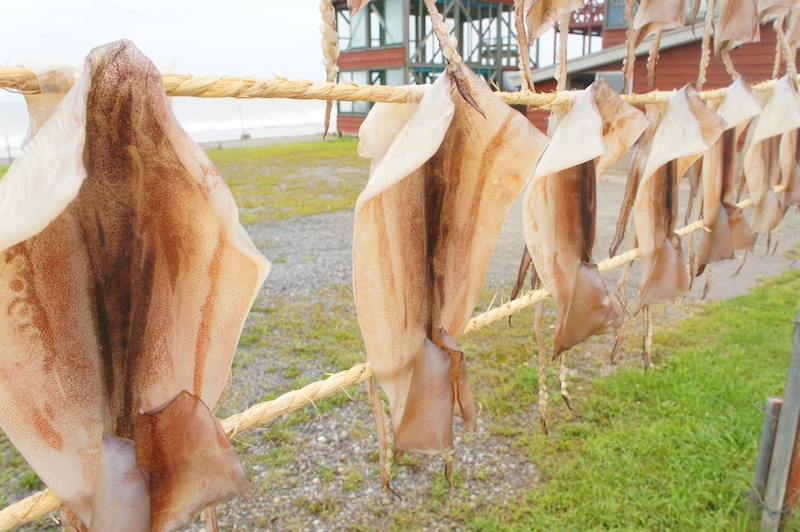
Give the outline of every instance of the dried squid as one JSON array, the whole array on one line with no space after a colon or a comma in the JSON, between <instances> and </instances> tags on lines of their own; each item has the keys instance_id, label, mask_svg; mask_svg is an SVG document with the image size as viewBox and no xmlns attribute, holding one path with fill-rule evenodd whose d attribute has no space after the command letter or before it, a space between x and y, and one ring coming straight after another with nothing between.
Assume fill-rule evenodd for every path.
<instances>
[{"instance_id":1,"label":"dried squid","mask_svg":"<svg viewBox=\"0 0 800 532\"><path fill-rule=\"evenodd\" d=\"M703 157L701 175L703 191L703 222L709 232L704 232L699 254L697 274L702 273L706 265L713 262L734 257L734 251L742 249L752 251L755 236L748 226L741 209L734 204L735 179L739 174L738 168L737 145L740 137L752 118L762 112L761 108L756 98L746 85L744 78L740 77L727 90L724 98L721 102L715 102L710 105L726 122L726 129Z\"/></svg>"},{"instance_id":2,"label":"dried squid","mask_svg":"<svg viewBox=\"0 0 800 532\"><path fill-rule=\"evenodd\" d=\"M715 28L714 41L716 55L725 54L742 43L758 42L760 38L760 28L756 0L720 0L720 16Z\"/></svg>"},{"instance_id":3,"label":"dried squid","mask_svg":"<svg viewBox=\"0 0 800 532\"><path fill-rule=\"evenodd\" d=\"M525 0L525 8L528 31L528 41L532 42L553 27L556 22L562 19L583 6L584 4L583 0Z\"/></svg>"},{"instance_id":4,"label":"dried squid","mask_svg":"<svg viewBox=\"0 0 800 532\"><path fill-rule=\"evenodd\" d=\"M800 105L797 94L787 75L774 83L762 112L750 125L743 155L743 167L748 189L753 202L752 230L757 233L768 232L776 228L783 215L783 207L779 198L771 188L781 182L781 166L790 166L794 158L794 150L787 149L780 153L781 136L800 127ZM781 157L790 158L787 162L781 162Z\"/></svg>"},{"instance_id":5,"label":"dried squid","mask_svg":"<svg viewBox=\"0 0 800 532\"><path fill-rule=\"evenodd\" d=\"M634 225L642 259L643 272L640 280L636 312L653 302L659 301L672 302L677 295L686 293L690 285L679 236L674 233L678 220L678 187L680 179L689 167L714 143L725 128L725 121L705 106L694 90L687 86L669 97L652 139L634 204Z\"/></svg>"},{"instance_id":6,"label":"dried squid","mask_svg":"<svg viewBox=\"0 0 800 532\"><path fill-rule=\"evenodd\" d=\"M555 336L555 356L593 335L614 331L627 315L618 298L609 292L592 258L596 240L596 183L607 168L627 151L647 126L648 122L644 114L625 103L603 79L595 82L578 96L567 112L556 110L551 118L552 140L541 159L524 197L523 224L526 242L539 278L558 303Z\"/></svg>"},{"instance_id":7,"label":"dried squid","mask_svg":"<svg viewBox=\"0 0 800 532\"><path fill-rule=\"evenodd\" d=\"M628 42L627 46L634 49L640 45L644 39L651 35L654 36L647 64L648 76L648 83L652 91L655 81L655 68L658 58L661 36L664 31L677 28L683 27L685 20L685 0L642 0L633 22L634 33L633 40ZM627 57L633 57L630 52Z\"/></svg>"},{"instance_id":8,"label":"dried squid","mask_svg":"<svg viewBox=\"0 0 800 532\"><path fill-rule=\"evenodd\" d=\"M223 429L211 410L222 394L244 319L270 267L238 223L237 210L227 186L202 150L187 135L173 117L158 70L131 42L121 41L92 51L78 80L0 182L0 426L42 479L83 523L97 529L110 522L159 531L183 528L202 509L234 495L252 496L254 492ZM125 524L115 518L129 504ZM149 504L146 483L142 470L149 476Z\"/></svg>"},{"instance_id":9,"label":"dried squid","mask_svg":"<svg viewBox=\"0 0 800 532\"><path fill-rule=\"evenodd\" d=\"M475 307L495 242L513 200L520 193L548 140L521 114L502 103L476 74L462 66L462 80L486 118L461 96L448 74L440 75L417 104L376 104L361 127L359 153L372 159L371 178L356 203L353 270L356 308L368 358L389 401L396 450L435 455L453 450L452 416L459 415L466 430L474 430L476 413L468 380L465 357L456 344ZM386 488L389 478L382 477Z\"/></svg>"}]
</instances>

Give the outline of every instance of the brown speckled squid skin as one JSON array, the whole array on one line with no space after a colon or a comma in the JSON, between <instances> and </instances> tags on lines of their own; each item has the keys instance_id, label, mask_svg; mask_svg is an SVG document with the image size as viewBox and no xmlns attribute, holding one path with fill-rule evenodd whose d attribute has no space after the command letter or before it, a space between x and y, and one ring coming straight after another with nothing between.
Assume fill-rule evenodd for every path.
<instances>
[{"instance_id":1,"label":"brown speckled squid skin","mask_svg":"<svg viewBox=\"0 0 800 532\"><path fill-rule=\"evenodd\" d=\"M556 22L583 6L583 0L526 0L525 3L527 8L526 15L529 42L533 42L553 27Z\"/></svg>"},{"instance_id":2,"label":"brown speckled squid skin","mask_svg":"<svg viewBox=\"0 0 800 532\"><path fill-rule=\"evenodd\" d=\"M452 450L452 416L461 415L466 429L475 430L475 409L467 377L465 360L456 343L474 310L495 243L512 202L523 188L548 140L521 114L501 102L478 76L465 68L471 93L488 118L484 118L459 95L453 82L450 92L456 110L439 150L417 170L374 197L356 205L354 239L354 292L359 321L367 352L379 382L389 399L396 450L435 455Z\"/></svg>"},{"instance_id":3,"label":"brown speckled squid skin","mask_svg":"<svg viewBox=\"0 0 800 532\"><path fill-rule=\"evenodd\" d=\"M634 46L638 46L645 39L649 36L661 31L682 27L685 20L685 0L643 0L640 5L636 13L634 20Z\"/></svg>"},{"instance_id":4,"label":"brown speckled squid skin","mask_svg":"<svg viewBox=\"0 0 800 532\"><path fill-rule=\"evenodd\" d=\"M351 16L354 15L368 4L370 0L347 0L347 6L350 11Z\"/></svg>"},{"instance_id":5,"label":"brown speckled squid skin","mask_svg":"<svg viewBox=\"0 0 800 532\"><path fill-rule=\"evenodd\" d=\"M127 40L93 50L87 59L84 82L88 83L84 160L87 176L76 198L39 234L0 252L0 426L44 481L85 523L89 523L97 469L97 459L103 432L135 440L137 454L144 447L158 456L140 464L151 476L151 493L160 493L199 475L225 485L218 493L247 495L253 492L235 456L216 419L202 403L213 406L223 390L242 325L270 263L236 238L243 239L230 194L214 166L178 125L170 110L158 69ZM165 506L157 496L151 501L152 516L171 514L171 519L153 520L153 530L173 530L184 525L202 509L221 500L194 486L179 493L180 504ZM177 410L193 412L198 422L176 415L155 441L136 430L137 419L152 409L162 409L162 418ZM212 465L198 463L186 441L188 426L192 426L191 439L212 442L227 458ZM192 408L172 401L185 391L193 395ZM163 476L149 464L173 464L172 475ZM189 510L178 516L175 505Z\"/></svg>"}]
</instances>

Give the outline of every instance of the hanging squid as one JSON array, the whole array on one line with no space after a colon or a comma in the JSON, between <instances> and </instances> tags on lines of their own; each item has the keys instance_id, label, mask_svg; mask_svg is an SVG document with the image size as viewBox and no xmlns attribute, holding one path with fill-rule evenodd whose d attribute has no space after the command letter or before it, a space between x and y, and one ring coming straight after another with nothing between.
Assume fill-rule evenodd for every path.
<instances>
[{"instance_id":1,"label":"hanging squid","mask_svg":"<svg viewBox=\"0 0 800 532\"><path fill-rule=\"evenodd\" d=\"M663 31L683 27L685 20L685 0L642 0L633 22L634 26L634 39L628 42L626 46L637 48L649 35L654 35L653 41L647 65L648 75L648 83L651 90L655 87L655 69L658 59L660 40Z\"/></svg>"},{"instance_id":2,"label":"hanging squid","mask_svg":"<svg viewBox=\"0 0 800 532\"><path fill-rule=\"evenodd\" d=\"M759 21L762 23L766 21L774 19L781 15L788 15L794 4L794 0L757 0L757 9Z\"/></svg>"},{"instance_id":3,"label":"hanging squid","mask_svg":"<svg viewBox=\"0 0 800 532\"><path fill-rule=\"evenodd\" d=\"M584 6L583 0L524 0L529 42L533 42L553 27L555 23Z\"/></svg>"},{"instance_id":4,"label":"hanging squid","mask_svg":"<svg viewBox=\"0 0 800 532\"><path fill-rule=\"evenodd\" d=\"M355 15L359 11L368 4L369 4L370 0L347 0L347 6L351 14L351 15Z\"/></svg>"},{"instance_id":5,"label":"hanging squid","mask_svg":"<svg viewBox=\"0 0 800 532\"><path fill-rule=\"evenodd\" d=\"M657 104L648 104L646 107L648 124L635 147L630 161L623 200L620 207L620 213L617 219L615 231L609 250L609 257L615 256L624 238L642 175L646 165L651 143L662 112L661 106Z\"/></svg>"},{"instance_id":6,"label":"hanging squid","mask_svg":"<svg viewBox=\"0 0 800 532\"><path fill-rule=\"evenodd\" d=\"M320 28L322 39L323 63L326 69L326 81L331 82L335 82L339 71L337 63L340 51L338 41L338 33L336 27L336 12L333 4L333 0L321 0L319 7L322 15L323 23ZM329 100L326 104L324 123L323 139L327 135L330 123L333 101ZM360 5L351 7L351 16L362 6ZM352 3L348 1L348 6Z\"/></svg>"},{"instance_id":7,"label":"hanging squid","mask_svg":"<svg viewBox=\"0 0 800 532\"><path fill-rule=\"evenodd\" d=\"M748 189L753 202L752 230L757 233L769 232L777 227L783 215L783 206L780 199L771 188L782 181L781 168L786 168L788 180L795 157L795 151L790 144L781 153L781 139L783 135L800 127L800 105L797 94L788 76L784 76L774 84L761 114L751 123L743 152L742 162Z\"/></svg>"},{"instance_id":8,"label":"hanging squid","mask_svg":"<svg viewBox=\"0 0 800 532\"><path fill-rule=\"evenodd\" d=\"M701 174L703 193L703 222L708 231L703 234L698 260L697 275L701 274L707 265L720 260L733 258L735 249L752 251L755 240L755 236L748 226L741 209L734 204L735 178L739 175L737 149L739 138L753 117L761 113L761 105L745 83L744 78L739 77L728 89L722 102L714 101L710 106L726 121L727 127L718 140L714 142L703 157Z\"/></svg>"},{"instance_id":9,"label":"hanging squid","mask_svg":"<svg viewBox=\"0 0 800 532\"><path fill-rule=\"evenodd\" d=\"M359 154L372 158L371 177L356 204L354 236L353 277L356 309L369 360L381 386L388 396L396 450L436 455L453 450L452 416L460 416L466 430L475 430L476 414L467 375L466 359L456 344L475 307L495 242L512 203L531 174L548 141L524 116L501 102L476 74L462 66L462 79L476 104L485 112L486 118L461 96L447 73L439 76L417 104L376 104L360 129ZM382 485L387 489L388 479L382 466Z\"/></svg>"},{"instance_id":10,"label":"hanging squid","mask_svg":"<svg viewBox=\"0 0 800 532\"><path fill-rule=\"evenodd\" d=\"M228 438L211 410L223 393L241 328L269 266L241 227L230 191L210 161L182 129L172 114L158 70L127 40L92 50L79 79L31 140L0 183L0 426L42 479L84 525L97 529L125 514L132 529L175 530L186 526L202 509L235 495L252 496L256 488L248 481Z\"/></svg>"},{"instance_id":11,"label":"hanging squid","mask_svg":"<svg viewBox=\"0 0 800 532\"><path fill-rule=\"evenodd\" d=\"M756 42L760 41L760 28L756 0L720 0L720 15L715 27L714 39L715 55L727 54L735 47L745 43Z\"/></svg>"},{"instance_id":12,"label":"hanging squid","mask_svg":"<svg viewBox=\"0 0 800 532\"><path fill-rule=\"evenodd\" d=\"M679 237L674 233L678 220L678 187L680 179L689 167L714 143L725 128L725 122L701 101L694 90L687 86L670 96L654 133L634 204L634 226L641 254L643 270L640 282L636 312L653 302L659 301L672 302L676 296L687 293L689 286L689 280Z\"/></svg>"},{"instance_id":13,"label":"hanging squid","mask_svg":"<svg viewBox=\"0 0 800 532\"><path fill-rule=\"evenodd\" d=\"M592 258L596 240L596 183L608 167L626 152L647 127L648 122L644 114L625 103L604 80L598 80L578 96L568 110L555 110L551 119L552 139L535 170L532 180L525 193L523 213L523 225L527 246L541 282L553 295L558 305L555 334L555 357L590 336L615 330L627 315L617 297L609 292Z\"/></svg>"}]
</instances>

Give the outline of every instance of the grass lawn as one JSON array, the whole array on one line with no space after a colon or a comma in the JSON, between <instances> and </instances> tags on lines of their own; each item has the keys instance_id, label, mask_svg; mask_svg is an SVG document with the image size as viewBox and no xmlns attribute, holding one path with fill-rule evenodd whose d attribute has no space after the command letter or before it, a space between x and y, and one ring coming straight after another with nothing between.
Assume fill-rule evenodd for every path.
<instances>
[{"instance_id":1,"label":"grass lawn","mask_svg":"<svg viewBox=\"0 0 800 532\"><path fill-rule=\"evenodd\" d=\"M356 150L358 139L345 138L320 142L274 145L226 150L208 150L207 153L229 185L240 209L240 220L245 224L261 221L279 221L295 216L312 215L354 207L357 196L365 186L369 171L369 161L358 156Z\"/></svg>"},{"instance_id":2,"label":"grass lawn","mask_svg":"<svg viewBox=\"0 0 800 532\"><path fill-rule=\"evenodd\" d=\"M206 152L217 167L229 186L239 207L241 222L247 224L262 221L280 221L291 217L318 214L354 207L358 195L365 186L369 171L369 160L361 158L356 151L358 140L353 138L344 138L325 141L273 145L225 150L213 149ZM6 172L9 166L0 166L0 179Z\"/></svg>"},{"instance_id":3,"label":"grass lawn","mask_svg":"<svg viewBox=\"0 0 800 532\"><path fill-rule=\"evenodd\" d=\"M525 428L518 430L519 442L543 476L524 496L493 513L466 518L473 528L483 530L582 530L619 529L644 530L749 530L755 525L748 523L746 492L750 486L763 413L756 405L782 392L791 346L794 318L800 298L800 271L792 270L766 281L747 295L706 305L690 318L656 332L654 339L655 367L646 373L640 368L624 368L607 377L592 379L584 392L574 397L581 418L562 423L552 423L550 437ZM513 373L505 386L510 396L503 399L510 402L525 401L536 381L533 368Z\"/></svg>"}]
</instances>

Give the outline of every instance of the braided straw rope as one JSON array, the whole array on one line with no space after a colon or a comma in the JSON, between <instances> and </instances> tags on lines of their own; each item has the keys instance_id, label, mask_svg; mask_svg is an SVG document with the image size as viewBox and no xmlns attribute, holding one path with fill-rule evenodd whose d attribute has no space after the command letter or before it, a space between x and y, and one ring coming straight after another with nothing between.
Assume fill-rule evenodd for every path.
<instances>
[{"instance_id":1,"label":"braided straw rope","mask_svg":"<svg viewBox=\"0 0 800 532\"><path fill-rule=\"evenodd\" d=\"M353 385L367 380L373 376L374 372L370 362L357 365L347 370L336 373L323 380L312 383L298 390L291 391L271 401L263 402L221 421L222 427L230 437L245 430L268 422L297 410ZM36 493L3 509L0 513L0 532L7 532L20 525L42 517L58 509L61 503L49 489ZM521 310L551 297L550 292L545 289L531 290L519 298L477 316L469 321L464 330L464 335L504 319ZM635 248L622 254L606 259L598 264L599 272L605 273L635 260L641 256L639 249ZM675 231L676 235L683 236L705 228L702 219ZM749 198L736 205L743 210L753 205ZM785 184L773 187L774 192L779 193L786 189Z\"/></svg>"},{"instance_id":2,"label":"braided straw rope","mask_svg":"<svg viewBox=\"0 0 800 532\"><path fill-rule=\"evenodd\" d=\"M385 102L402 103L407 101L412 93L410 86L360 85L349 82L332 83L280 78L243 78L213 75L195 77L184 74L166 73L162 75L164 86L168 96L189 96L209 98L282 98L308 100ZM544 108L569 103L569 95L564 93L537 93L525 89L515 92L496 92L497 96L508 105L524 105ZM0 87L24 94L35 94L40 92L39 83L34 74L20 66L0 67ZM633 105L663 103L673 91L652 91L644 94L621 95L623 99ZM700 92L700 97L705 100L723 99L726 88ZM774 80L768 80L751 86L754 91L770 90Z\"/></svg>"}]
</instances>

